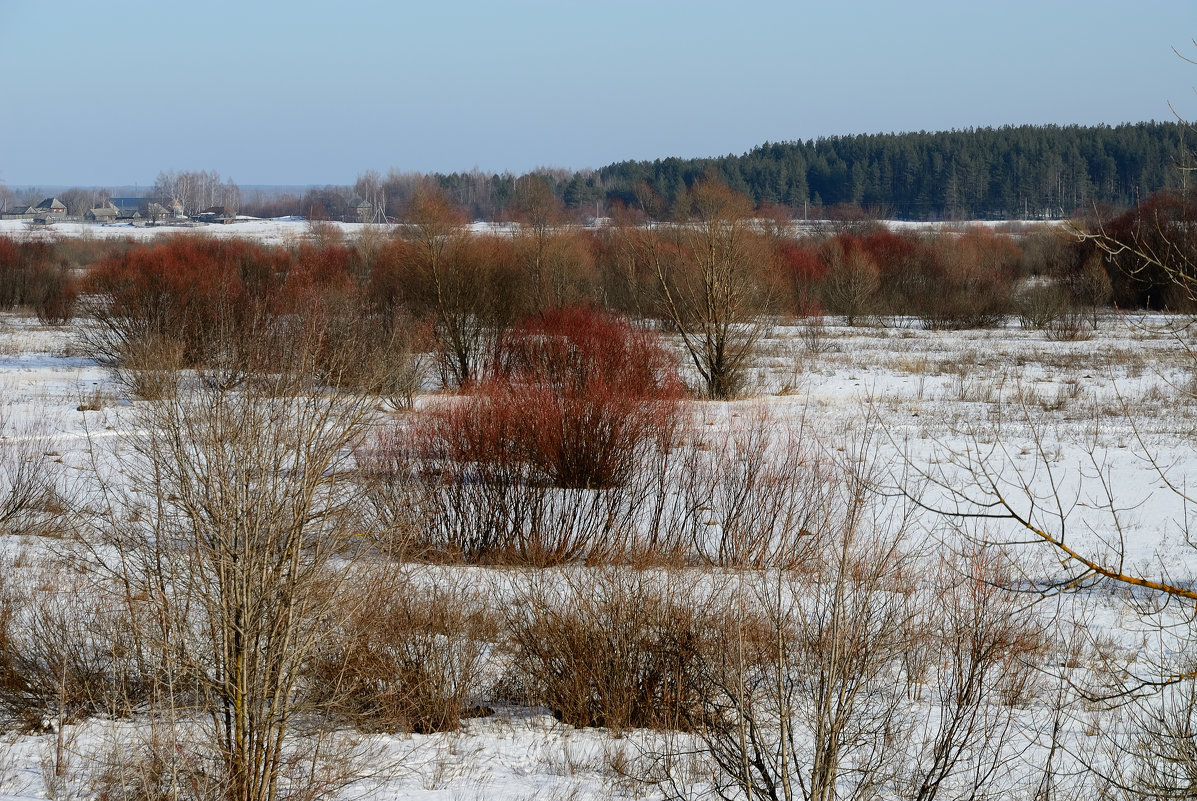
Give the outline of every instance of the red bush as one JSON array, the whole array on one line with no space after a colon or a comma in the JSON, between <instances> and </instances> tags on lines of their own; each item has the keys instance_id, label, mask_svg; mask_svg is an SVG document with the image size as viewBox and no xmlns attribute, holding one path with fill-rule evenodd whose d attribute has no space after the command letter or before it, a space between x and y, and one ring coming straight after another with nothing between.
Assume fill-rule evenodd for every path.
<instances>
[{"instance_id":1,"label":"red bush","mask_svg":"<svg viewBox=\"0 0 1197 801\"><path fill-rule=\"evenodd\" d=\"M778 243L774 256L782 275L790 284L794 313L805 314L819 313L818 287L826 274L826 266L813 247L804 246L793 240L785 239Z\"/></svg>"},{"instance_id":2,"label":"red bush","mask_svg":"<svg viewBox=\"0 0 1197 801\"><path fill-rule=\"evenodd\" d=\"M425 443L453 465L477 464L484 480L511 480L516 477L560 487L597 489L625 485L631 480L647 448L668 446L662 439L671 435L680 415L681 384L673 360L652 335L635 328L624 319L590 307L568 307L547 313L516 327L503 342L503 359L490 377L465 402L431 413Z\"/></svg>"},{"instance_id":3,"label":"red bush","mask_svg":"<svg viewBox=\"0 0 1197 801\"><path fill-rule=\"evenodd\" d=\"M276 306L280 314L302 310L312 295L345 294L353 292L359 284L358 267L353 251L346 247L337 245L320 247L304 244L294 254L284 280L276 293Z\"/></svg>"},{"instance_id":4,"label":"red bush","mask_svg":"<svg viewBox=\"0 0 1197 801\"><path fill-rule=\"evenodd\" d=\"M881 271L883 283L887 273L900 272L919 262L922 252L922 243L914 236L900 234L884 229L879 229L862 238L861 245L870 255Z\"/></svg>"},{"instance_id":5,"label":"red bush","mask_svg":"<svg viewBox=\"0 0 1197 801\"><path fill-rule=\"evenodd\" d=\"M60 325L68 321L73 314L77 292L75 281L71 277L66 261L60 257L55 246L42 242L18 242L0 236L0 308L9 309L23 306L32 308L43 323Z\"/></svg>"},{"instance_id":6,"label":"red bush","mask_svg":"<svg viewBox=\"0 0 1197 801\"><path fill-rule=\"evenodd\" d=\"M162 243L116 255L101 262L88 276L87 291L100 300L95 311L108 336L99 346L99 355L120 360L122 346L144 337L166 336L182 344L184 366L205 366L218 356L226 360L239 349L269 349L265 340L281 320L287 330L296 330L296 324L317 330L328 325L329 309L335 308L355 317L365 277L355 253L346 247L305 245L294 251L263 247L243 240L178 237Z\"/></svg>"},{"instance_id":7,"label":"red bush","mask_svg":"<svg viewBox=\"0 0 1197 801\"><path fill-rule=\"evenodd\" d=\"M113 334L118 345L147 333L171 336L183 344L186 365L202 364L230 333L254 320L269 304L289 266L289 254L276 250L267 250L241 240L219 240L179 236L161 244L129 251L102 261L88 276L87 291L102 300L96 314Z\"/></svg>"}]
</instances>

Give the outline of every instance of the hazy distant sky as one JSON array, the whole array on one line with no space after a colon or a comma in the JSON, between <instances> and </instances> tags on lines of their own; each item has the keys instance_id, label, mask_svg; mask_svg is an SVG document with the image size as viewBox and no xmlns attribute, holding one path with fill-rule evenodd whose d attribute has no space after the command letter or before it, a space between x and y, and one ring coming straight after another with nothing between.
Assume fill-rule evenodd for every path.
<instances>
[{"instance_id":1,"label":"hazy distant sky","mask_svg":"<svg viewBox=\"0 0 1197 801\"><path fill-rule=\"evenodd\" d=\"M243 184L351 183L364 169L524 171L537 166L598 167L616 160L741 153L760 143L834 135L1030 123L1089 124L1170 119L1168 103L1197 120L1197 67L1179 60L1170 47L1197 59L1197 2L1190 0L871 2L728 2L625 0L363 2L351 0L136 2L0 0L0 178L12 185L106 185L151 183L160 170L209 169Z\"/></svg>"}]
</instances>

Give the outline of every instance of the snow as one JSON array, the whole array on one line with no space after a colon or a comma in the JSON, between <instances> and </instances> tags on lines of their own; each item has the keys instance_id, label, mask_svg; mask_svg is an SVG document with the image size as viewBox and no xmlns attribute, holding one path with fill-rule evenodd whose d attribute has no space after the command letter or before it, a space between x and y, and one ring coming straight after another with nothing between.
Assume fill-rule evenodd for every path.
<instances>
[{"instance_id":1,"label":"snow","mask_svg":"<svg viewBox=\"0 0 1197 801\"><path fill-rule=\"evenodd\" d=\"M969 479L960 464L963 454L1000 446L992 464L1013 482L1013 502L1044 490L1053 477L1072 542L1097 550L1114 539L1112 508L1121 522L1129 567L1189 583L1197 573L1197 552L1184 541L1192 513L1183 498L1167 489L1165 475L1182 487L1185 475L1197 475L1197 402L1192 393L1192 364L1170 318L1105 315L1091 341L1061 342L1012 326L984 331L932 332L898 320L885 327L851 328L831 319L813 333L806 325L779 325L764 344L754 376L758 396L744 402L704 405L700 414L716 425L729 425L765 406L779 423L802 420L830 448L872 429L878 463L892 467L894 477L907 467L941 479L950 487L966 487ZM494 716L467 721L459 733L378 737L372 741L388 771L349 794L378 799L634 798L652 791L620 777L611 765L642 748L654 735L639 731L620 738L602 730L578 730L557 722L542 710L500 709ZM121 410L131 403L103 368L78 353L73 329L46 328L24 317L0 317L0 400L7 414L2 435L44 440L46 457L80 469L87 464L88 446L103 437L119 446ZM48 797L42 770L54 733L0 738L0 801L27 801ZM1084 599L1092 630L1107 633L1132 652L1141 647L1127 600L1113 592ZM307 222L282 218L186 230L209 236L252 236L268 242L296 241L310 235ZM86 788L89 760L127 723L98 720L72 728L70 741L77 788ZM145 238L172 233L171 227L59 226L51 234ZM32 537L0 540L0 555L53 547ZM82 401L97 392L109 405L99 412L78 411ZM949 495L928 487L927 503L947 503ZM0 231L42 236L6 220ZM335 223L336 228L351 236L360 225ZM483 582L488 571L470 567ZM995 525L992 536L1010 536Z\"/></svg>"},{"instance_id":2,"label":"snow","mask_svg":"<svg viewBox=\"0 0 1197 801\"><path fill-rule=\"evenodd\" d=\"M86 223L62 222L46 226L32 226L24 220L0 220L0 234L19 238L42 239L72 237L145 241L160 237L184 233L223 238L245 238L269 244L293 244L315 237L312 224L300 218L288 217L273 219L238 217L238 222L229 224L199 224L166 221L153 225L115 224L98 225ZM329 228L351 238L369 225L358 223L323 222L318 224L322 229Z\"/></svg>"},{"instance_id":3,"label":"snow","mask_svg":"<svg viewBox=\"0 0 1197 801\"><path fill-rule=\"evenodd\" d=\"M293 244L325 235L331 230L347 238L353 238L365 231L394 231L395 225L321 221L314 224L301 217L291 216L267 219L238 215L231 224L213 224L166 220L152 225L127 223L99 224L79 222L59 222L46 226L36 226L25 220L0 220L0 236L35 239L50 239L70 237L147 241L159 237L183 233L224 238L234 237L250 239L268 244ZM986 221L940 222L885 221L883 225L895 231L926 231L959 230L974 226L980 226L1000 229L1063 225L1066 221ZM477 221L467 226L472 233L509 234L519 229L519 224ZM832 228L843 224L830 221L811 220L795 222L795 230ZM601 227L604 221L600 220L596 223Z\"/></svg>"}]
</instances>

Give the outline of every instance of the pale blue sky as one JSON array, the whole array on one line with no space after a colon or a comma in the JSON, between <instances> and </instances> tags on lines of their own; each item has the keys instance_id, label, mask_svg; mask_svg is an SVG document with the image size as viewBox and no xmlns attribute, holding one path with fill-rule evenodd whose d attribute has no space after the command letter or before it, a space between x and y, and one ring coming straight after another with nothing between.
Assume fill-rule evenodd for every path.
<instances>
[{"instance_id":1,"label":"pale blue sky","mask_svg":"<svg viewBox=\"0 0 1197 801\"><path fill-rule=\"evenodd\" d=\"M105 185L151 183L159 170L210 169L243 184L350 183L366 169L524 171L537 166L598 167L616 160L741 153L761 143L832 135L1030 123L1095 124L1170 118L1169 101L1184 115L1197 119L1197 67L1180 61L1169 48L1197 58L1197 4L1194 0L970 2L712 2L671 0L366 2L362 0L127 2L0 0L0 178L12 185Z\"/></svg>"}]
</instances>

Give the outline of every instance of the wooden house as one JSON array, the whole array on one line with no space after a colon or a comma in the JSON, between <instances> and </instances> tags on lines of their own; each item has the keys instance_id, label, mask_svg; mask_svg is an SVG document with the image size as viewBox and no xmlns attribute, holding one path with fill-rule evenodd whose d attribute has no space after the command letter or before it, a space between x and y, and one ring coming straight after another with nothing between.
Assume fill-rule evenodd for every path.
<instances>
[{"instance_id":1,"label":"wooden house","mask_svg":"<svg viewBox=\"0 0 1197 801\"><path fill-rule=\"evenodd\" d=\"M37 216L53 217L65 217L67 214L67 206L55 197L43 199L35 208Z\"/></svg>"}]
</instances>

